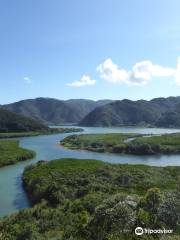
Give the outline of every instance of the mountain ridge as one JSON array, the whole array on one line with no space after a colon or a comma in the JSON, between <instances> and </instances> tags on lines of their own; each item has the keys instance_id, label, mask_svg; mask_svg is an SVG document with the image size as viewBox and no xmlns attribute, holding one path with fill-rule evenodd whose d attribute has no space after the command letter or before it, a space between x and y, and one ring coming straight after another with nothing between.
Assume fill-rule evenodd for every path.
<instances>
[{"instance_id":1,"label":"mountain ridge","mask_svg":"<svg viewBox=\"0 0 180 240\"><path fill-rule=\"evenodd\" d=\"M134 101L126 99L122 100L118 100L113 102L97 108L92 111L82 119L79 123L79 125L84 126L111 126L134 125L141 125L163 127L180 127L180 97L170 97L166 98L156 98L149 101L147 100L140 100Z\"/></svg>"},{"instance_id":2,"label":"mountain ridge","mask_svg":"<svg viewBox=\"0 0 180 240\"><path fill-rule=\"evenodd\" d=\"M61 100L50 98L34 98L36 99L31 99L23 100L10 104L3 105L3 109L4 108L13 112L19 113L36 120L38 120L44 123L45 124L54 124L59 125L57 124L77 123L90 112L96 108L98 106L111 102L111 100L101 100L97 101L85 99L77 99Z\"/></svg>"},{"instance_id":3,"label":"mountain ridge","mask_svg":"<svg viewBox=\"0 0 180 240\"><path fill-rule=\"evenodd\" d=\"M2 107L9 110L23 115L39 121L47 125L70 124L77 124L80 126L118 126L131 125L165 127L180 127L180 96L175 97L162 98L162 97L149 100L144 100L142 99L133 101L128 99L118 100L109 100L107 99L94 101L89 99L77 99L61 100L50 98L40 98L23 100L11 104L3 105Z\"/></svg>"}]
</instances>

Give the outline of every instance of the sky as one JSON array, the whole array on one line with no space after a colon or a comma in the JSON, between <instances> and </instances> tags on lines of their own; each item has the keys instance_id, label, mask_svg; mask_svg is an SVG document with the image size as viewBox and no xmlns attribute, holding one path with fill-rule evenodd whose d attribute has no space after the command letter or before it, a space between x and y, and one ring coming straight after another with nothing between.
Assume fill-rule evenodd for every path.
<instances>
[{"instance_id":1,"label":"sky","mask_svg":"<svg viewBox=\"0 0 180 240\"><path fill-rule=\"evenodd\" d=\"M62 99L83 98L96 100L101 99L151 99L157 97L180 96L180 16L179 12L180 6L180 0L81 0L12 0L0 0L0 105L26 99L40 97L48 97Z\"/></svg>"}]
</instances>

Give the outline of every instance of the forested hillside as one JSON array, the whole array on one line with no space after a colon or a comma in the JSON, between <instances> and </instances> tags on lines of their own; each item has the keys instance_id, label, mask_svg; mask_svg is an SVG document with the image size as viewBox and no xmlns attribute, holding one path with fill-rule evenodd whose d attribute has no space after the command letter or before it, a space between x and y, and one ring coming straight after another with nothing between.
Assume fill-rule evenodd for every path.
<instances>
[{"instance_id":1,"label":"forested hillside","mask_svg":"<svg viewBox=\"0 0 180 240\"><path fill-rule=\"evenodd\" d=\"M83 99L71 99L66 101L48 98L41 98L25 100L3 106L4 108L42 122L45 124L78 124L81 126L112 126L131 125L165 127L180 127L180 97L171 97L167 98L157 98L150 101L144 100L133 101L126 99L120 101L104 100L95 101Z\"/></svg>"},{"instance_id":2,"label":"forested hillside","mask_svg":"<svg viewBox=\"0 0 180 240\"><path fill-rule=\"evenodd\" d=\"M126 99L121 101L116 101L97 108L91 112L81 121L80 121L79 125L86 126L109 126L132 125L150 126L167 127L180 127L180 97L171 97L167 98L160 98L154 99L150 101L141 100L135 101L131 101Z\"/></svg>"},{"instance_id":3,"label":"forested hillside","mask_svg":"<svg viewBox=\"0 0 180 240\"><path fill-rule=\"evenodd\" d=\"M19 114L14 113L4 109L0 108L0 132L20 132L39 131L44 131L48 130L48 127L32 119L26 117Z\"/></svg>"},{"instance_id":4,"label":"forested hillside","mask_svg":"<svg viewBox=\"0 0 180 240\"><path fill-rule=\"evenodd\" d=\"M34 99L30 99L21 101L3 106L5 108L11 111L25 115L25 116L33 118L33 119L41 121L47 124L58 124L77 123L90 112L96 108L97 107L105 104L111 102L111 100L103 100L97 101L81 99L71 99L66 101L49 98L38 98Z\"/></svg>"}]
</instances>

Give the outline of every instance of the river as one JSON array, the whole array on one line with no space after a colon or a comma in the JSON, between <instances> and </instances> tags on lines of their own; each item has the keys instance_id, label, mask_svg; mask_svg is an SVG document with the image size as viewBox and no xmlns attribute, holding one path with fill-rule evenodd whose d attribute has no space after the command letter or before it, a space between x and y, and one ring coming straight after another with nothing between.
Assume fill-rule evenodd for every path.
<instances>
[{"instance_id":1,"label":"river","mask_svg":"<svg viewBox=\"0 0 180 240\"><path fill-rule=\"evenodd\" d=\"M20 142L20 146L29 149L36 151L36 157L32 159L12 165L6 167L0 168L0 216L4 216L15 212L20 209L25 208L30 206L27 196L22 186L22 174L25 167L40 160L49 160L61 158L73 158L92 159L96 159L113 163L145 164L149 165L160 166L176 165L180 165L180 155L170 155L148 156L137 156L117 154L104 153L100 153L90 152L82 150L72 150L63 148L59 145L59 141L65 137L73 133L69 133L67 134L59 134L43 136L29 137L19 138ZM96 127L85 127L83 133L127 133L158 134L180 132L180 129L169 129L147 128L130 127L106 128Z\"/></svg>"}]
</instances>

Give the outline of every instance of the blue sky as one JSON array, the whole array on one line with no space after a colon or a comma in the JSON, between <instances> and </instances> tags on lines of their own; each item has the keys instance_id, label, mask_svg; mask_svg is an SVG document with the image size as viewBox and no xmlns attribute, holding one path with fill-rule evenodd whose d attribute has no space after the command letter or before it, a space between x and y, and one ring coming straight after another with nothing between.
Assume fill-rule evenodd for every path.
<instances>
[{"instance_id":1,"label":"blue sky","mask_svg":"<svg viewBox=\"0 0 180 240\"><path fill-rule=\"evenodd\" d=\"M162 96L175 96L180 95L180 16L179 12L180 6L180 0L153 0L149 1L141 0L75 0L31 0L27 1L21 0L0 0L0 7L0 104L3 104L29 98L42 97L51 97L61 99L77 98L100 99L149 99Z\"/></svg>"}]
</instances>

